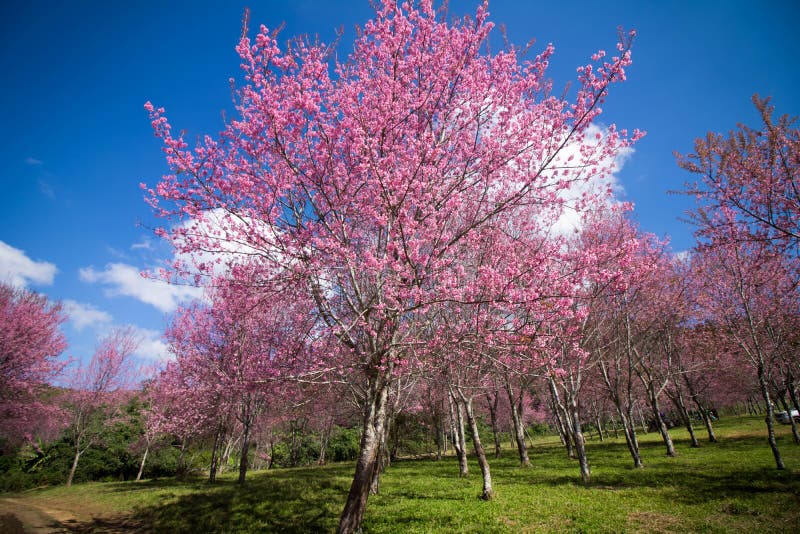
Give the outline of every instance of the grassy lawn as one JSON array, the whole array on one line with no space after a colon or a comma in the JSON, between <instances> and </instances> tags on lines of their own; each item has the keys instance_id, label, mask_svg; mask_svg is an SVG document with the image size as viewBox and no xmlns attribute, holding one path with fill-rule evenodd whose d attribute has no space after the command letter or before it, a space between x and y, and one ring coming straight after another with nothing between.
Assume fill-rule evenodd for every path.
<instances>
[{"instance_id":1,"label":"grassy lawn","mask_svg":"<svg viewBox=\"0 0 800 534\"><path fill-rule=\"evenodd\" d=\"M800 447L792 442L789 426L779 425L779 442L788 470L776 471L760 417L730 418L718 422L719 444L703 443L700 449L690 449L685 430L674 429L678 457L667 458L657 433L641 435L644 469L633 469L623 440L589 441L588 448L594 482L587 486L580 484L577 462L568 459L558 443L546 438L536 441L531 452L532 468L519 469L513 451L507 448L502 459L490 459L496 498L489 503L478 500L481 484L477 462L470 461L471 477L459 480L456 459L403 461L395 463L384 476L380 495L370 497L364 525L365 532L715 532L800 532ZM76 532L136 531L141 532L313 532L334 530L349 486L353 464L335 464L330 466L249 473L246 487L237 487L232 472L212 486L204 481L180 482L168 479L141 482L95 483L36 490L12 496L34 506L74 511L75 519L66 526Z\"/></svg>"}]
</instances>

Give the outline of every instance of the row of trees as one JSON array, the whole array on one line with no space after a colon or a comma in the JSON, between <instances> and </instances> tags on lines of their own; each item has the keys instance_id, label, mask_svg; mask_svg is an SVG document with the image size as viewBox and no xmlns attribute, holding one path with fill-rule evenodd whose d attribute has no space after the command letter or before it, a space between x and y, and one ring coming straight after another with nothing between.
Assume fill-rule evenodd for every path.
<instances>
[{"instance_id":1,"label":"row of trees","mask_svg":"<svg viewBox=\"0 0 800 534\"><path fill-rule=\"evenodd\" d=\"M465 472L466 426L482 471L484 499L493 495L489 464L478 431L475 400L505 391L520 438L524 391L547 396L564 442L578 458L583 480L591 478L582 429L587 414L609 406L622 427L635 465L642 466L633 419L634 406L645 403L670 455L675 454L661 406L667 397L689 427L690 411L697 410L713 434L707 406L735 382L750 384L738 361L750 362L765 406L771 411L770 386L794 391L797 303L796 194L796 133L787 132L788 120L772 125L766 103L759 101L767 131L741 131L729 141L711 136L681 163L701 178L690 191L701 200L696 215L701 242L688 260L673 258L659 241L638 231L626 218L626 206L612 203L604 187L618 154L643 134L594 125L611 84L624 80L633 34L621 34L615 58L598 51L578 72L577 89L557 99L545 74L553 47L526 61L514 46L492 54L486 3L474 17L447 23L428 1L400 6L386 0L361 31L348 58L334 61L330 48L300 37L281 49L274 34L262 26L253 43L245 30L238 48L246 81L236 94L237 118L193 148L173 132L161 109L146 105L173 172L146 193L157 214L176 221L161 232L178 252L171 276L205 278L212 290L206 316L193 310L170 331L179 360L171 370L180 392L194 390L202 375L214 375L205 398L214 406L232 405L245 433L258 410L270 410L278 398L296 405L320 395L318 387L330 387L335 399L354 398L362 414L361 443L353 481L339 525L340 532L357 532L369 497L386 462L389 431L411 391L437 391ZM778 467L782 467L769 416L768 431ZM527 463L524 439L518 439L521 461ZM203 408L187 418L203 418L212 410Z\"/></svg>"},{"instance_id":2,"label":"row of trees","mask_svg":"<svg viewBox=\"0 0 800 534\"><path fill-rule=\"evenodd\" d=\"M157 213L172 222L158 233L173 243L177 259L167 274L172 281L203 283L207 298L177 313L166 333L174 358L146 387L147 444L167 435L184 449L191 440L207 440L211 446L210 479L234 442L239 446L240 482L275 428L303 420L320 436L321 452L333 425L360 418L360 441L353 480L339 526L341 533L358 531L370 492L379 491L380 474L391 461L407 416L423 417L440 454L452 445L465 477L470 442L479 463L485 500L493 497L490 462L481 437L482 418L496 438L507 423L523 466L530 464L525 436L533 414L555 427L585 482L592 478L583 435L587 424L622 430L635 467L643 466L637 438L637 418L661 433L668 455L676 454L668 426L680 420L698 445L693 418L699 416L713 442L712 408L761 399L777 468L783 468L772 427L774 398L797 404L798 264L797 132L788 117L773 123L768 102L756 99L765 128L705 138L679 163L698 177L686 190L697 197L698 246L688 255L676 256L659 239L641 232L629 219L630 206L613 201L609 185L617 157L643 134L596 126L610 85L625 79L633 33L620 35L616 57L599 50L578 72L577 88L556 98L545 75L553 47L526 61L514 46L493 54L488 47L491 28L485 3L472 18L449 22L426 1L399 6L386 0L360 32L350 55L339 61L327 46L300 37L281 50L275 33L262 26L253 43L245 30L238 46L246 81L236 94L237 115L216 138L206 137L194 149L173 132L162 110L146 104L156 135L162 139L171 173L145 194Z\"/></svg>"}]
</instances>

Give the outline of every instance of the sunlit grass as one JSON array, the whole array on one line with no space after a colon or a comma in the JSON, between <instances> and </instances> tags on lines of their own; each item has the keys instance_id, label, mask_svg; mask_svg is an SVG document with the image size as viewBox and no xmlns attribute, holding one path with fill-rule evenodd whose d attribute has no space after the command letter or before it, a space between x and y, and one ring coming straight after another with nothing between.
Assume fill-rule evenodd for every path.
<instances>
[{"instance_id":1,"label":"sunlit grass","mask_svg":"<svg viewBox=\"0 0 800 534\"><path fill-rule=\"evenodd\" d=\"M800 446L793 444L788 426L779 428L779 440L788 470L776 471L760 417L724 418L717 427L721 442L691 449L684 430L673 429L679 456L668 458L657 434L641 435L645 469L633 469L623 440L614 438L601 444L595 436L588 445L593 481L588 485L580 484L577 462L569 459L555 439L536 440L531 451L532 468L519 468L513 451L506 448L502 459L491 459L496 498L488 503L477 499L482 486L477 463L471 460L471 477L460 480L455 459L398 461L384 474L380 495L370 497L363 530L369 532L800 532ZM204 481L181 482L170 479L140 482L96 483L28 492L22 496L32 502L70 508L79 504L89 513L70 529L85 532L119 529L160 532L322 532L334 530L352 477L353 464L338 464L320 467L250 473L246 487L237 486L234 473L224 475L214 486Z\"/></svg>"}]
</instances>

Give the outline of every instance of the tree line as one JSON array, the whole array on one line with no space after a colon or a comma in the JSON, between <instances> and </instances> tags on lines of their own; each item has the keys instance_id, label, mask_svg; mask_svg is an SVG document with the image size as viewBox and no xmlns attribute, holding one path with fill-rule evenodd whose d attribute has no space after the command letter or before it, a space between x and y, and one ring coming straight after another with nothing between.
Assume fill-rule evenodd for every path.
<instances>
[{"instance_id":1,"label":"tree line","mask_svg":"<svg viewBox=\"0 0 800 534\"><path fill-rule=\"evenodd\" d=\"M634 466L644 466L637 438L641 422L662 434L666 455L676 455L669 426L682 423L699 446L698 425L713 443L713 411L743 403L762 406L776 467L784 468L774 434L774 401L797 407L798 259L797 129L789 116L775 120L768 100L753 97L764 124L759 130L742 126L726 136L710 134L677 161L696 179L682 191L698 199L691 216L698 242L691 252L675 255L664 241L637 228L629 205L613 199L611 181L618 157L644 133L597 125L601 107L613 85L625 80L634 34L621 32L613 57L600 50L579 69L576 87L557 96L546 74L552 46L530 59L511 44L494 53L487 44L492 28L485 3L473 17L449 22L428 2L401 6L385 1L361 30L349 55L337 59L332 48L301 36L281 49L275 33L262 26L252 42L245 26L239 46L245 83L235 92L236 115L217 137L206 136L191 148L182 134L175 135L163 109L146 104L156 136L162 140L170 172L154 188L143 187L154 211L170 223L156 232L173 244L176 259L166 274L171 281L205 286L205 299L177 312L165 334L174 357L146 386L147 441L167 434L185 446L198 438L210 440L212 481L235 435L239 450L241 483L274 429L304 412L321 438L347 413L358 421L359 442L353 480L339 524L340 533L358 531L370 493L379 492L381 472L390 464L398 426L410 414L425 414L440 454L451 446L466 477L468 445L478 458L484 500L494 496L486 428L497 438L502 421L509 421L521 465L529 465L527 433L534 414L557 431L583 482L592 479L584 429L609 427L623 434ZM74 391L97 389L89 382Z\"/></svg>"}]
</instances>

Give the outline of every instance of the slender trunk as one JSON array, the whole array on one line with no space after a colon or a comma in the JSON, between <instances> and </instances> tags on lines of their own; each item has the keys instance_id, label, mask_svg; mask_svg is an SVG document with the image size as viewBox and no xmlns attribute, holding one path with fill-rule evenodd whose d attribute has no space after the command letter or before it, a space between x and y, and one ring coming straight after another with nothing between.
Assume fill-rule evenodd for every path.
<instances>
[{"instance_id":1,"label":"slender trunk","mask_svg":"<svg viewBox=\"0 0 800 534\"><path fill-rule=\"evenodd\" d=\"M250 422L249 420L243 424L243 433L240 454L240 458L238 482L240 485L244 484L248 467L249 440Z\"/></svg>"},{"instance_id":2,"label":"slender trunk","mask_svg":"<svg viewBox=\"0 0 800 534\"><path fill-rule=\"evenodd\" d=\"M665 444L667 456L674 457L676 454L673 442L665 422L660 413L660 406L658 401L658 397L651 385L648 389L653 416L657 427Z\"/></svg>"},{"instance_id":3,"label":"slender trunk","mask_svg":"<svg viewBox=\"0 0 800 534\"><path fill-rule=\"evenodd\" d=\"M491 478L490 467L483 447L480 438L476 419L474 415L472 404L472 397L466 398L462 395L462 401L465 409L475 451L483 479L483 487L481 497L484 500L491 500L493 497L493 491Z\"/></svg>"},{"instance_id":4,"label":"slender trunk","mask_svg":"<svg viewBox=\"0 0 800 534\"><path fill-rule=\"evenodd\" d=\"M392 369L391 365L379 376L373 376L370 381L365 402L362 434L359 454L353 479L344 509L340 518L338 529L339 534L351 534L360 531L375 468L377 464L379 449L384 436L389 386L389 379Z\"/></svg>"},{"instance_id":5,"label":"slender trunk","mask_svg":"<svg viewBox=\"0 0 800 534\"><path fill-rule=\"evenodd\" d=\"M754 404L749 396L746 401L747 408L748 412L748 414L753 415L758 415L758 414L755 409Z\"/></svg>"},{"instance_id":6,"label":"slender trunk","mask_svg":"<svg viewBox=\"0 0 800 534\"><path fill-rule=\"evenodd\" d=\"M219 463L219 472L222 473L226 472L230 464L230 459L231 455L235 449L238 439L232 434L225 442L225 447Z\"/></svg>"},{"instance_id":7,"label":"slender trunk","mask_svg":"<svg viewBox=\"0 0 800 534\"><path fill-rule=\"evenodd\" d=\"M178 478L182 478L185 474L185 462L186 438L182 438L181 443L180 452L179 456L176 469L176 474Z\"/></svg>"},{"instance_id":8,"label":"slender trunk","mask_svg":"<svg viewBox=\"0 0 800 534\"><path fill-rule=\"evenodd\" d=\"M269 452L269 457L267 465L267 470L269 470L273 467L274 459L274 449L275 441L274 443L274 438L273 436L270 440L269 444L270 454Z\"/></svg>"},{"instance_id":9,"label":"slender trunk","mask_svg":"<svg viewBox=\"0 0 800 534\"><path fill-rule=\"evenodd\" d=\"M581 477L584 483L589 483L591 479L591 475L585 448L585 441L580 422L577 400L573 399L570 403L572 426L572 433L574 437L576 453L579 461Z\"/></svg>"},{"instance_id":10,"label":"slender trunk","mask_svg":"<svg viewBox=\"0 0 800 534\"><path fill-rule=\"evenodd\" d=\"M700 446L695 434L690 415L683 400L682 394L676 383L676 390L670 394L670 398L678 411L690 436L691 443L691 447L696 448Z\"/></svg>"},{"instance_id":11,"label":"slender trunk","mask_svg":"<svg viewBox=\"0 0 800 534\"><path fill-rule=\"evenodd\" d=\"M614 433L615 440L616 438L617 440L619 436L618 433L618 426L615 420L613 419L612 418L611 422Z\"/></svg>"},{"instance_id":12,"label":"slender trunk","mask_svg":"<svg viewBox=\"0 0 800 534\"><path fill-rule=\"evenodd\" d=\"M526 467L530 467L530 462L526 445L524 431L524 425L518 405L510 383L506 377L505 386L511 409L511 413L514 432L514 438L516 442L521 466ZM523 405L521 401L519 405L520 410Z\"/></svg>"},{"instance_id":13,"label":"slender trunk","mask_svg":"<svg viewBox=\"0 0 800 534\"><path fill-rule=\"evenodd\" d=\"M436 455L437 461L440 461L444 452L445 452L446 440L444 428L443 418L440 411L436 418L436 429L435 427L437 451Z\"/></svg>"},{"instance_id":14,"label":"slender trunk","mask_svg":"<svg viewBox=\"0 0 800 534\"><path fill-rule=\"evenodd\" d=\"M493 397L487 390L486 395L487 404L490 416L491 427L493 435L495 450L495 458L501 458L501 449L500 434L498 424L497 411L499 399L499 391L495 389Z\"/></svg>"},{"instance_id":15,"label":"slender trunk","mask_svg":"<svg viewBox=\"0 0 800 534\"><path fill-rule=\"evenodd\" d=\"M140 481L142 476L145 464L148 454L149 450L149 446L147 446L143 454L143 455L137 475L135 481Z\"/></svg>"},{"instance_id":16,"label":"slender trunk","mask_svg":"<svg viewBox=\"0 0 800 534\"><path fill-rule=\"evenodd\" d=\"M71 468L68 477L66 484L67 487L71 487L74 477L79 461L81 454L80 448L76 446L75 454Z\"/></svg>"},{"instance_id":17,"label":"slender trunk","mask_svg":"<svg viewBox=\"0 0 800 534\"><path fill-rule=\"evenodd\" d=\"M634 464L634 468L644 468L641 456L638 440L635 427L632 408L629 407L628 412L619 411L619 413L623 427L623 431L628 449Z\"/></svg>"},{"instance_id":18,"label":"slender trunk","mask_svg":"<svg viewBox=\"0 0 800 534\"><path fill-rule=\"evenodd\" d=\"M786 469L777 445L774 428L774 411L769 392L765 376L765 370L763 364L759 362L757 372L761 391L767 412L765 419L768 433L768 442L771 448L776 464L777 469L781 470Z\"/></svg>"},{"instance_id":19,"label":"slender trunk","mask_svg":"<svg viewBox=\"0 0 800 534\"><path fill-rule=\"evenodd\" d=\"M386 417L382 439L380 443L377 458L376 465L374 470L370 487L370 493L374 495L378 495L380 488L380 478L384 470L390 463L390 456L388 449L388 439L393 430L394 417Z\"/></svg>"},{"instance_id":20,"label":"slender trunk","mask_svg":"<svg viewBox=\"0 0 800 534\"><path fill-rule=\"evenodd\" d=\"M562 441L566 448L567 454L570 459L576 459L576 454L573 446L574 442L573 428L570 416L566 408L562 405L555 382L551 376L548 381L555 413L557 417L559 428L563 435Z\"/></svg>"},{"instance_id":21,"label":"slender trunk","mask_svg":"<svg viewBox=\"0 0 800 534\"><path fill-rule=\"evenodd\" d=\"M220 454L220 447L223 436L222 437L223 431L220 425L217 430L215 437L214 443L212 449L212 453L210 469L209 474L209 482L215 482L217 473Z\"/></svg>"},{"instance_id":22,"label":"slender trunk","mask_svg":"<svg viewBox=\"0 0 800 534\"><path fill-rule=\"evenodd\" d=\"M642 428L642 432L645 434L649 433L649 430L647 426L645 416L644 418L643 412L640 406L636 406L639 413L639 416Z\"/></svg>"},{"instance_id":23,"label":"slender trunk","mask_svg":"<svg viewBox=\"0 0 800 534\"><path fill-rule=\"evenodd\" d=\"M326 453L330 430L325 428L321 431L320 438L320 451L317 462L317 465L324 465L326 462Z\"/></svg>"},{"instance_id":24,"label":"slender trunk","mask_svg":"<svg viewBox=\"0 0 800 534\"><path fill-rule=\"evenodd\" d=\"M716 443L717 439L714 431L713 426L706 407L702 402L693 385L685 373L684 376L684 382L686 383L689 393L699 412L707 431L709 442Z\"/></svg>"},{"instance_id":25,"label":"slender trunk","mask_svg":"<svg viewBox=\"0 0 800 534\"><path fill-rule=\"evenodd\" d=\"M459 460L459 473L460 477L467 477L469 473L465 440L463 415L460 405L456 402L451 391L448 399L450 408L452 429L453 433L453 444Z\"/></svg>"},{"instance_id":26,"label":"slender trunk","mask_svg":"<svg viewBox=\"0 0 800 534\"><path fill-rule=\"evenodd\" d=\"M595 422L600 442L604 442L603 429L601 425L600 419L599 416L595 416Z\"/></svg>"},{"instance_id":27,"label":"slender trunk","mask_svg":"<svg viewBox=\"0 0 800 534\"><path fill-rule=\"evenodd\" d=\"M794 380L793 375L790 371L787 375L787 389L790 399L795 410L800 414L800 404L796 393ZM793 434L795 441L795 443L800 444L800 435L796 432L797 428L794 417L792 417L793 425ZM791 409L790 414L791 416Z\"/></svg>"}]
</instances>

